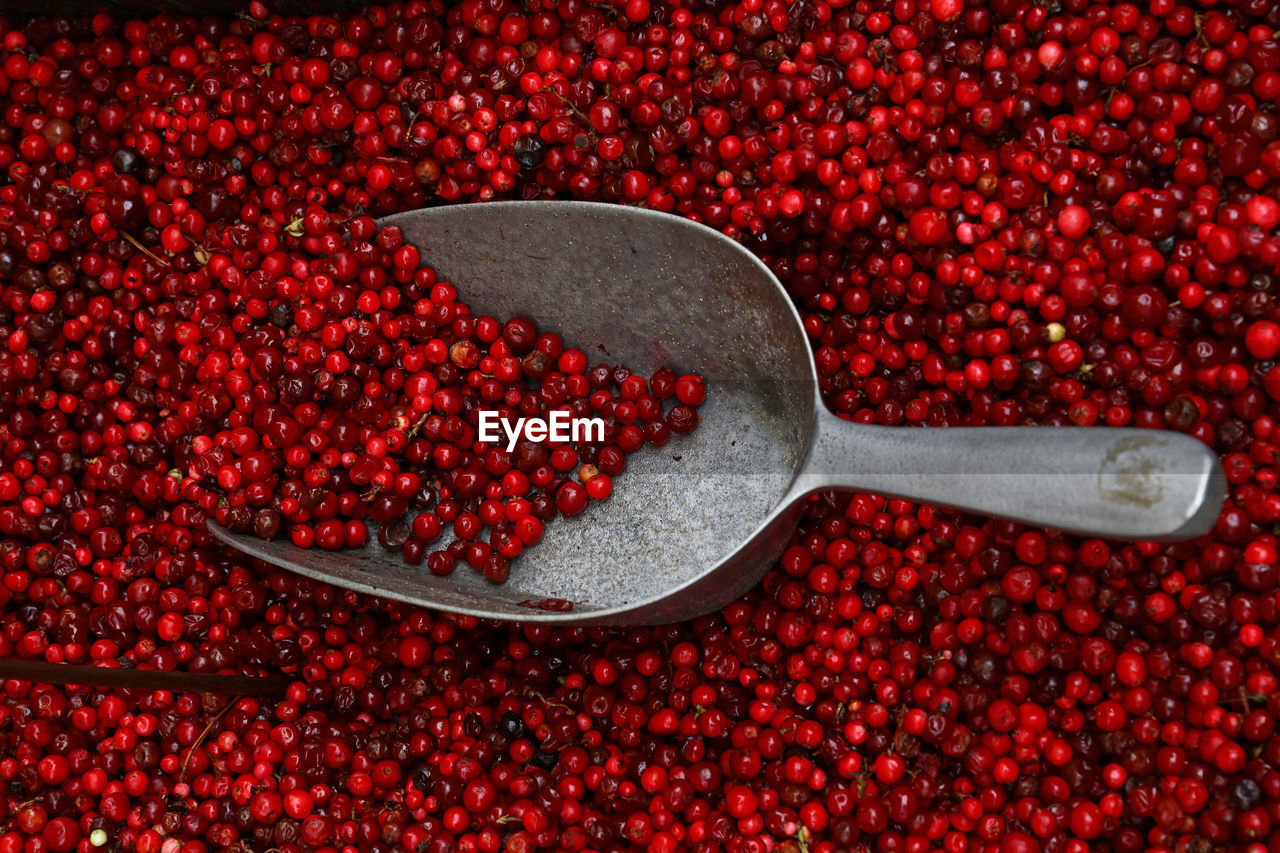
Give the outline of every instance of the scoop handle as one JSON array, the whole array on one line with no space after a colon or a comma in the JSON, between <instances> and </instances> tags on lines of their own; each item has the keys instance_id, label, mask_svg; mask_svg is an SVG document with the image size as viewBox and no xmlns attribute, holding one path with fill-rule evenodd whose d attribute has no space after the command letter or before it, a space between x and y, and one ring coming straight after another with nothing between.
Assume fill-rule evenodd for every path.
<instances>
[{"instance_id":1,"label":"scoop handle","mask_svg":"<svg viewBox=\"0 0 1280 853\"><path fill-rule=\"evenodd\" d=\"M841 419L822 407L818 414L813 447L796 484L803 493L826 489L847 489L945 506L1064 531L1116 539L1169 541L1192 538L1210 531L1225 500L1225 477L1215 454L1200 441L1181 433L1132 428L1007 426L1002 427L905 428L858 424Z\"/></svg>"}]
</instances>

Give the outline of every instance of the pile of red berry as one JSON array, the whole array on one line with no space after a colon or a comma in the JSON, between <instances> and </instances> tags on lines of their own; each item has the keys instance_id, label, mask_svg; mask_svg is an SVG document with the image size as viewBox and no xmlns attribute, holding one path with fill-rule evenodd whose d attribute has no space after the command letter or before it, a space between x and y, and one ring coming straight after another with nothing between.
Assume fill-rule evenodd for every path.
<instances>
[{"instance_id":1,"label":"pile of red berry","mask_svg":"<svg viewBox=\"0 0 1280 853\"><path fill-rule=\"evenodd\" d=\"M0 683L0 853L59 851L677 851L740 853L1060 853L1157 851L1280 853L1280 569L1278 565L1280 414L1280 4L1265 0L1115 2L926 0L412 0L358 13L288 17L253 4L240 16L50 19L0 26L0 656L196 672L287 673L294 680L280 700ZM827 403L846 418L881 425L1108 424L1183 430L1220 452L1231 493L1212 534L1190 543L1102 542L866 495L819 495L781 561L745 599L691 624L621 630L492 625L361 597L257 564L215 544L203 529L208 513L266 534L309 530L326 545L360 540L346 520L387 515L436 488L434 516L480 480L417 481L376 461L371 439L417 442L464 452L435 396L507 371L564 373L558 401L605 392L649 444L663 429L637 377L600 373L534 328L470 315L373 216L440 203L550 197L634 204L699 220L738 239L776 271L802 311ZM513 461L470 498L505 503L489 549L514 548L556 479L588 464L609 477L604 446L594 459ZM378 530L401 549L435 531ZM529 477L529 496L504 495L513 470ZM677 387L655 374L646 392L659 400Z\"/></svg>"},{"instance_id":2,"label":"pile of red berry","mask_svg":"<svg viewBox=\"0 0 1280 853\"><path fill-rule=\"evenodd\" d=\"M507 580L511 561L543 538L544 522L584 511L590 499L606 500L630 453L694 430L706 391L701 377L661 368L647 381L622 366L589 365L586 354L524 318L473 317L452 286L437 279L394 226L377 231L373 218L361 215L350 222L350 245L311 260L299 257L289 268L300 276L293 301L276 301L230 348L201 363L206 378L191 389L191 400L217 431L194 436L183 494L232 531L272 539L287 532L295 546L337 549L366 545L372 520L379 544L438 575L449 575L460 558L495 584ZM554 411L574 419L599 419L599 433L578 443L546 436L507 441L525 416L546 420ZM485 417L505 424L496 442L482 433ZM427 547L441 538L450 524L453 541L427 554ZM341 283L358 280L367 288L356 296ZM679 398L667 412L663 400Z\"/></svg>"}]
</instances>

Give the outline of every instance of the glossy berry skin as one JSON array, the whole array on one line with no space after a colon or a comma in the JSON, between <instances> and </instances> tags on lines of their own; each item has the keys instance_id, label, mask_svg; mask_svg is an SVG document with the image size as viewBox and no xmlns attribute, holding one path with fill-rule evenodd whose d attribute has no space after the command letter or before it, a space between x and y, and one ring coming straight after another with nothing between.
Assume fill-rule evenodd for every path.
<instances>
[{"instance_id":1,"label":"glossy berry skin","mask_svg":"<svg viewBox=\"0 0 1280 853\"><path fill-rule=\"evenodd\" d=\"M700 405L706 400L706 388L702 377L690 374L680 377L676 384L676 396L683 405L695 407Z\"/></svg>"}]
</instances>

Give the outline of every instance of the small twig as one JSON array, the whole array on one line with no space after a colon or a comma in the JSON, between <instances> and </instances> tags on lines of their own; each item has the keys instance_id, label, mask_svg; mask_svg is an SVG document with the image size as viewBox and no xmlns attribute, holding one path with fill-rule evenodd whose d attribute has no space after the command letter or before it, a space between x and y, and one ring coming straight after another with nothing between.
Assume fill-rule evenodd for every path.
<instances>
[{"instance_id":1,"label":"small twig","mask_svg":"<svg viewBox=\"0 0 1280 853\"><path fill-rule=\"evenodd\" d=\"M55 684L160 690L250 695L266 695L278 693L289 683L288 679L279 677L235 676L172 671L111 668L80 664L60 664L11 658L0 660L0 679L11 679Z\"/></svg>"},{"instance_id":2,"label":"small twig","mask_svg":"<svg viewBox=\"0 0 1280 853\"><path fill-rule=\"evenodd\" d=\"M168 261L161 258L126 231L120 229L119 233L136 248L152 260L165 266L170 266Z\"/></svg>"},{"instance_id":3,"label":"small twig","mask_svg":"<svg viewBox=\"0 0 1280 853\"><path fill-rule=\"evenodd\" d=\"M185 778L188 767L195 751L209 734L220 719L234 704L236 700L232 699L213 717L193 742L187 753L181 768L181 777Z\"/></svg>"},{"instance_id":4,"label":"small twig","mask_svg":"<svg viewBox=\"0 0 1280 853\"><path fill-rule=\"evenodd\" d=\"M430 410L420 416L418 420L414 423L406 433L406 438L412 440L422 426L430 416Z\"/></svg>"},{"instance_id":5,"label":"small twig","mask_svg":"<svg viewBox=\"0 0 1280 853\"><path fill-rule=\"evenodd\" d=\"M550 93L560 100L565 109L580 122L593 142L598 141L598 136L595 131L588 116L575 106L570 100L550 86L544 86L543 91Z\"/></svg>"}]
</instances>

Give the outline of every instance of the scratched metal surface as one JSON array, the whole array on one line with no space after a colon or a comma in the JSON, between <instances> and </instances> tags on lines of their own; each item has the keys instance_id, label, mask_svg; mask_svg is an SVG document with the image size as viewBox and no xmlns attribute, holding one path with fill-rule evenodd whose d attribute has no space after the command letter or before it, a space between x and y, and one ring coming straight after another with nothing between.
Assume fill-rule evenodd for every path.
<instances>
[{"instance_id":1,"label":"scratched metal surface","mask_svg":"<svg viewBox=\"0 0 1280 853\"><path fill-rule=\"evenodd\" d=\"M548 524L544 541L513 562L510 581L494 586L464 565L441 579L375 544L334 554L213 531L242 550L310 576L381 596L476 615L543 621L667 621L701 613L731 599L756 580L773 551L742 563L742 570L709 584L697 583L762 525L784 496L803 457L814 414L812 360L794 308L767 269L743 248L680 218L636 209L583 203L513 202L429 209L390 216L443 280L453 283L475 312L503 318L525 314L585 351L596 362L627 365L644 375L663 365L704 375L710 388L698 429L659 448L646 447L631 456L610 500L594 504L582 515ZM521 606L519 602L551 597L575 602L571 613L552 613ZM688 586L692 596L671 595Z\"/></svg>"},{"instance_id":2,"label":"scratched metal surface","mask_svg":"<svg viewBox=\"0 0 1280 853\"><path fill-rule=\"evenodd\" d=\"M1175 432L1127 428L1025 427L964 427L906 430L899 428L849 424L822 410L816 426L813 449L795 487L798 491L857 486L863 490L1011 518L1036 526L1121 540L1141 539L1170 541L1198 536L1213 527L1225 497L1225 479L1215 454L1197 439Z\"/></svg>"}]
</instances>

